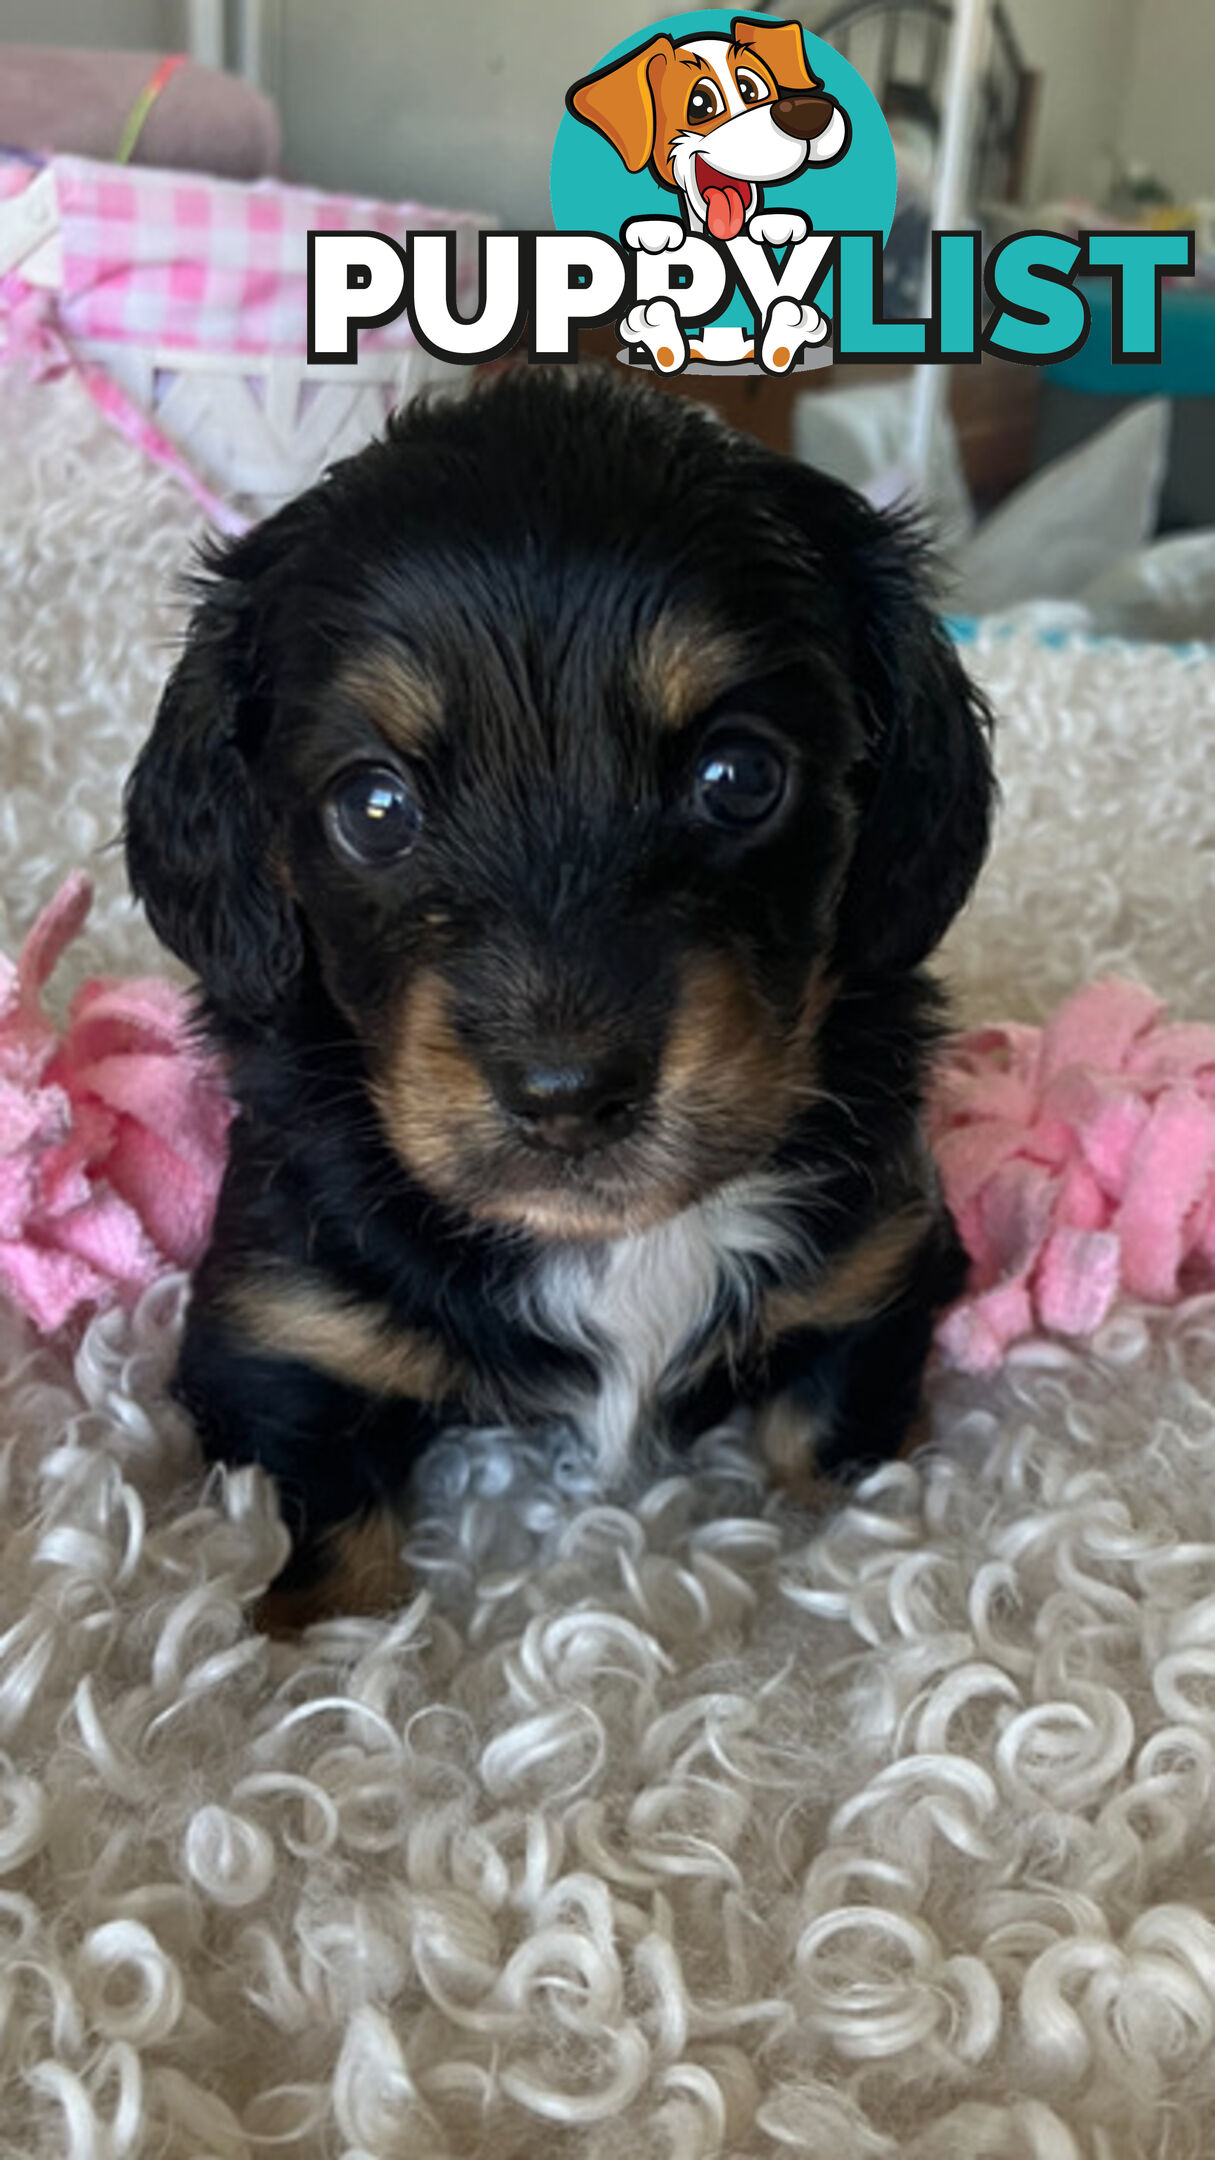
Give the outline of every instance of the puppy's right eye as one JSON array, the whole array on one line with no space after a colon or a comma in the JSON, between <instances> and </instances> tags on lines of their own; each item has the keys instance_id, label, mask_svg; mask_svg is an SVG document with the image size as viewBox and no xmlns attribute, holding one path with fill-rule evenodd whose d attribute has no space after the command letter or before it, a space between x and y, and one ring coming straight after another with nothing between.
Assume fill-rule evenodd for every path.
<instances>
[{"instance_id":1,"label":"puppy's right eye","mask_svg":"<svg viewBox=\"0 0 1215 2160\"><path fill-rule=\"evenodd\" d=\"M724 109L722 97L715 84L709 78L702 78L694 86L688 100L687 117L691 123L701 123L718 116Z\"/></svg>"},{"instance_id":2,"label":"puppy's right eye","mask_svg":"<svg viewBox=\"0 0 1215 2160\"><path fill-rule=\"evenodd\" d=\"M368 866L380 866L395 861L413 849L421 828L422 812L416 797L400 774L386 766L362 765L347 771L331 786L324 805L324 820L330 840L340 852Z\"/></svg>"}]
</instances>

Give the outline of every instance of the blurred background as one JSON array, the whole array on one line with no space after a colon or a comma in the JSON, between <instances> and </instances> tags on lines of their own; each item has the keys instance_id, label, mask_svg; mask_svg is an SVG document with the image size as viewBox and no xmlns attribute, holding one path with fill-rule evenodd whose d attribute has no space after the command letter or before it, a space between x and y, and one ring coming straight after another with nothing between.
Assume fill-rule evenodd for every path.
<instances>
[{"instance_id":1,"label":"blurred background","mask_svg":"<svg viewBox=\"0 0 1215 2160\"><path fill-rule=\"evenodd\" d=\"M1194 228L1199 275L1166 288L1163 364L1117 369L1109 361L1108 281L1093 282L1094 331L1074 359L1045 370L988 359L941 379L928 452L909 463L910 372L828 367L797 378L681 378L670 393L705 398L779 448L824 465L883 500L913 489L929 507L942 540L942 598L959 613L1035 610L1041 620L1178 638L1215 635L1215 135L1209 109L1215 73L1215 7L1206 0L1004 0L988 5L968 76L963 222L980 225L987 245L1029 224L1067 232L1108 223ZM548 225L548 160L567 85L655 12L633 0L540 0L505 11L474 0L419 7L381 0L82 0L4 0L0 8L0 139L12 168L0 201L0 341L5 281L12 310L22 242L53 297L56 259L33 252L34 211L16 206L49 159L72 153L149 172L172 168L218 174L243 187L269 175L331 196L454 210L508 227ZM889 312L917 313L940 154L954 10L949 0L893 5L813 0L801 8L778 7L845 53L879 96L897 146L900 202L884 271ZM400 346L381 356L370 400L297 368L290 429L299 457L225 454L198 419L172 413L200 403L198 356L188 398L169 367L89 339L78 340L168 438L216 497L248 515L308 477L300 430L311 413L310 456L347 447L393 390L412 387L427 370ZM241 396L266 413L267 382L250 366ZM588 359L616 351L611 328L585 338ZM328 435L317 414L336 408L340 389L350 409ZM59 287L60 329L77 300ZM279 366L279 414L290 403Z\"/></svg>"}]
</instances>

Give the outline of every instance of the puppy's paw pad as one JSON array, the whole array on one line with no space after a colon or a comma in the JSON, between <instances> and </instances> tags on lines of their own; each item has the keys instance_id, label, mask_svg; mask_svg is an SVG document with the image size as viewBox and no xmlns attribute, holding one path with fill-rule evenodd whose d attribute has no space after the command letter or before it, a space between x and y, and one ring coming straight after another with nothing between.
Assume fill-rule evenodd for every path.
<instances>
[{"instance_id":1,"label":"puppy's paw pad","mask_svg":"<svg viewBox=\"0 0 1215 2160\"><path fill-rule=\"evenodd\" d=\"M764 331L761 348L761 361L765 369L773 373L786 373L794 364L804 345L821 343L827 337L828 323L812 302L799 303L788 299L778 299L772 306Z\"/></svg>"},{"instance_id":2,"label":"puppy's paw pad","mask_svg":"<svg viewBox=\"0 0 1215 2160\"><path fill-rule=\"evenodd\" d=\"M676 373L687 360L687 343L674 306L670 301L658 299L647 303L639 303L627 312L618 325L618 333L629 345L641 345L650 355L661 373Z\"/></svg>"},{"instance_id":3,"label":"puppy's paw pad","mask_svg":"<svg viewBox=\"0 0 1215 2160\"><path fill-rule=\"evenodd\" d=\"M806 237L810 228L808 218L799 210L770 210L756 212L747 228L748 235L771 246L778 247L797 243Z\"/></svg>"},{"instance_id":4,"label":"puppy's paw pad","mask_svg":"<svg viewBox=\"0 0 1215 2160\"><path fill-rule=\"evenodd\" d=\"M654 254L677 249L688 235L681 221L662 217L648 217L629 220L624 229L624 245L632 251Z\"/></svg>"}]
</instances>

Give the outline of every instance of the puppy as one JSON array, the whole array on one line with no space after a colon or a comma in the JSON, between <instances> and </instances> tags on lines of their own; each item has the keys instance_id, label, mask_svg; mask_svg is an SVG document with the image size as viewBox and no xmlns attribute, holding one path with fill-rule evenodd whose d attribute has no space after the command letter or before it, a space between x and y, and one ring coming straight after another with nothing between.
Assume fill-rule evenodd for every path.
<instances>
[{"instance_id":1,"label":"puppy","mask_svg":"<svg viewBox=\"0 0 1215 2160\"><path fill-rule=\"evenodd\" d=\"M206 1025L226 1055L239 1109L211 1247L198 1272L176 1382L211 1458L260 1463L276 1478L294 1552L277 1586L276 1621L389 1598L399 1509L415 1459L439 1431L476 1422L578 1430L613 1480L652 1430L678 1440L749 1404L784 1475L852 1470L898 1451L914 1417L935 1309L961 1287L961 1255L920 1135L920 1100L942 1013L920 966L969 892L985 849L992 789L986 709L926 604L909 535L845 488L725 430L696 406L594 376L518 369L459 401L412 405L369 447L249 534L216 552L185 646L127 790L129 878L162 939L198 973Z\"/></svg>"}]
</instances>

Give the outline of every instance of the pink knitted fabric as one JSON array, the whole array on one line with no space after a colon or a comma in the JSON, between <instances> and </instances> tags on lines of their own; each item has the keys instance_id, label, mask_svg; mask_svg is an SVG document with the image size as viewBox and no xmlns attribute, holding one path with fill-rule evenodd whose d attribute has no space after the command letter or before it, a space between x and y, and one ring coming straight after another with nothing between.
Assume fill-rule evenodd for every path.
<instances>
[{"instance_id":1,"label":"pink knitted fabric","mask_svg":"<svg viewBox=\"0 0 1215 2160\"><path fill-rule=\"evenodd\" d=\"M226 1132L233 1112L217 1065L192 1038L186 995L164 980L89 981L76 993L62 1040L42 1008L41 992L63 951L84 925L93 898L88 878L80 871L71 875L34 925L15 964L0 955L0 1284L39 1327L48 1333L86 1311L131 1298L169 1266L191 1266L206 1245L226 1154Z\"/></svg>"},{"instance_id":2,"label":"pink knitted fabric","mask_svg":"<svg viewBox=\"0 0 1215 2160\"><path fill-rule=\"evenodd\" d=\"M1012 1024L981 1029L957 1043L939 1078L929 1129L948 1199L973 1263L970 1287L939 1327L938 1340L949 1362L978 1373L996 1368L1012 1341L1041 1329L1079 1338L1098 1328L1119 1296L1162 1304L1215 1285L1215 1026L1167 1023L1161 1001L1136 984L1106 979L1074 993L1042 1029Z\"/></svg>"}]
</instances>

